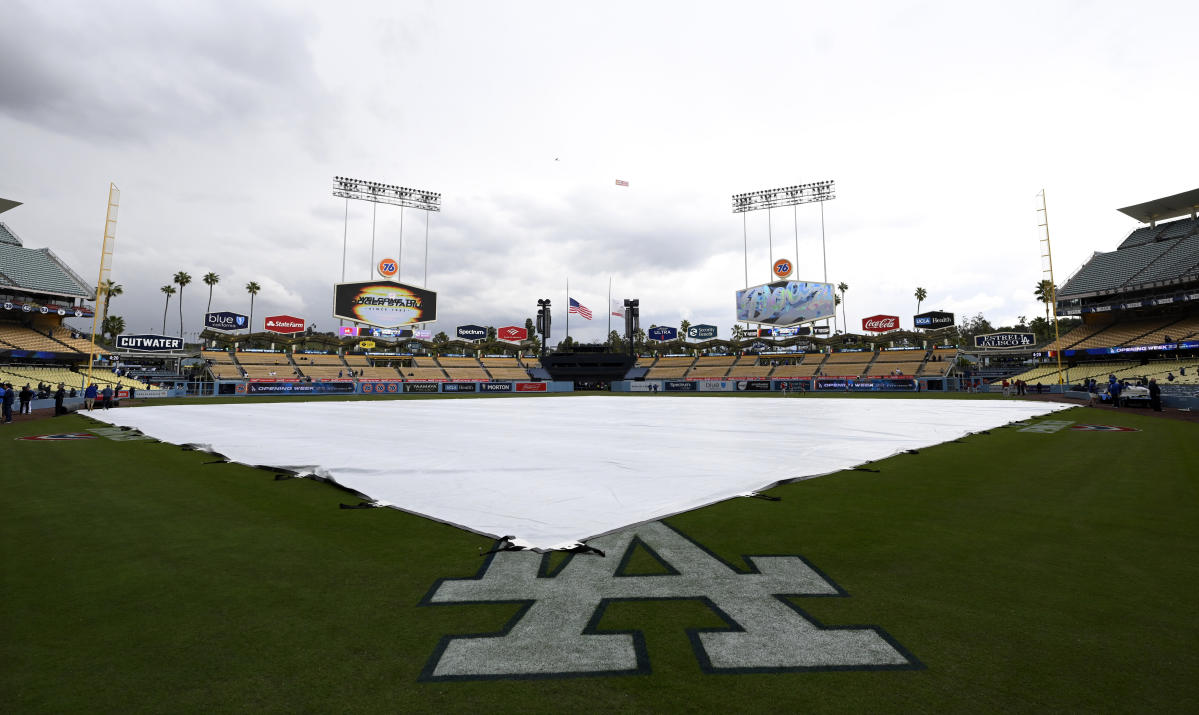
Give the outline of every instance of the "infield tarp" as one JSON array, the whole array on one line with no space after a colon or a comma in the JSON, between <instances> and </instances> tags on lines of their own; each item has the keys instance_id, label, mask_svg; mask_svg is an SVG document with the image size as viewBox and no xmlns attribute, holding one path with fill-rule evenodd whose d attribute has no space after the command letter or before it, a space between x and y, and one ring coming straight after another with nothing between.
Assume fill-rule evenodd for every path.
<instances>
[{"instance_id":1,"label":"infield tarp","mask_svg":"<svg viewBox=\"0 0 1199 715\"><path fill-rule=\"evenodd\" d=\"M1013 400L712 398L571 396L542 399L433 400L381 402L298 402L255 404L165 406L90 412L86 415L175 444L194 444L246 465L265 465L329 478L384 504L495 537L513 535L522 546L557 549L629 525L668 516L787 481L818 476L1069 407L1061 404Z\"/></svg>"}]
</instances>

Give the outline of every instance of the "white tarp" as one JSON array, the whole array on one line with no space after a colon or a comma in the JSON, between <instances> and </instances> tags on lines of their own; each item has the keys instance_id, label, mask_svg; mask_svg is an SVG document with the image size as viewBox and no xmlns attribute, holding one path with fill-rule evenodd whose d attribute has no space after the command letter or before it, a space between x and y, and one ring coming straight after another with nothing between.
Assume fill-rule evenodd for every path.
<instances>
[{"instance_id":1,"label":"white tarp","mask_svg":"<svg viewBox=\"0 0 1199 715\"><path fill-rule=\"evenodd\" d=\"M702 506L788 480L817 476L1068 407L1047 402L919 399L733 399L657 396L570 396L566 397L348 402L329 401L256 404L164 406L89 412L88 416L172 443L200 445L239 463L270 466L328 477L379 502L491 536L515 535L519 544L539 548L561 548L595 535Z\"/></svg>"}]
</instances>

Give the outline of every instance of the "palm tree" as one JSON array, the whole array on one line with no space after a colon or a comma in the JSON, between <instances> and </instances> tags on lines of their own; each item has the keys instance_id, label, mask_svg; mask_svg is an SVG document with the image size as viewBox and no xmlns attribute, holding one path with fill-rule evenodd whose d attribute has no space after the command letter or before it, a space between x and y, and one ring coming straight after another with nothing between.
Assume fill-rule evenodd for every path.
<instances>
[{"instance_id":1,"label":"palm tree","mask_svg":"<svg viewBox=\"0 0 1199 715\"><path fill-rule=\"evenodd\" d=\"M260 285L253 281L246 284L245 288L251 297L249 321L249 332L252 333L253 321L253 310L254 298L261 289Z\"/></svg>"},{"instance_id":2,"label":"palm tree","mask_svg":"<svg viewBox=\"0 0 1199 715\"><path fill-rule=\"evenodd\" d=\"M165 330L167 311L171 296L175 294L176 290L173 285L163 285L160 289L166 296L166 301L164 305L164 314L162 332L165 335Z\"/></svg>"},{"instance_id":3,"label":"palm tree","mask_svg":"<svg viewBox=\"0 0 1199 715\"><path fill-rule=\"evenodd\" d=\"M116 337L124 332L125 328L125 322L121 316L113 316L105 317L102 326L101 334L110 336L110 341L115 341Z\"/></svg>"},{"instance_id":4,"label":"palm tree","mask_svg":"<svg viewBox=\"0 0 1199 715\"><path fill-rule=\"evenodd\" d=\"M842 301L841 297L834 292L834 310L833 317L834 327L833 325L834 334L836 334L837 328L836 307L840 305Z\"/></svg>"},{"instance_id":5,"label":"palm tree","mask_svg":"<svg viewBox=\"0 0 1199 715\"><path fill-rule=\"evenodd\" d=\"M917 314L921 313L920 312L920 307L922 303L927 297L927 291L921 287L917 287L915 293L915 297L918 303L917 310Z\"/></svg>"},{"instance_id":6,"label":"palm tree","mask_svg":"<svg viewBox=\"0 0 1199 715\"><path fill-rule=\"evenodd\" d=\"M173 282L179 285L179 292L180 300L179 304L180 326L180 338L183 334L183 316L182 293L184 287L191 282L192 278L189 274L183 271L179 271L174 275Z\"/></svg>"},{"instance_id":7,"label":"palm tree","mask_svg":"<svg viewBox=\"0 0 1199 715\"><path fill-rule=\"evenodd\" d=\"M681 321L679 339L686 339L688 330L692 326L689 320L685 319Z\"/></svg>"},{"instance_id":8,"label":"palm tree","mask_svg":"<svg viewBox=\"0 0 1199 715\"><path fill-rule=\"evenodd\" d=\"M1051 304L1055 299L1056 288L1050 280L1044 279L1038 283L1034 293L1038 300L1045 304L1045 317L1047 324L1049 321L1049 309Z\"/></svg>"},{"instance_id":9,"label":"palm tree","mask_svg":"<svg viewBox=\"0 0 1199 715\"><path fill-rule=\"evenodd\" d=\"M206 312L211 312L212 289L219 282L220 276L214 272L210 271L204 275L202 279L205 284L209 286L209 297Z\"/></svg>"},{"instance_id":10,"label":"palm tree","mask_svg":"<svg viewBox=\"0 0 1199 715\"><path fill-rule=\"evenodd\" d=\"M105 301L104 305L103 318L102 322L108 318L110 300L115 297L120 296L123 292L123 287L110 279L107 279L101 283L98 293L105 295Z\"/></svg>"},{"instance_id":11,"label":"palm tree","mask_svg":"<svg viewBox=\"0 0 1199 715\"><path fill-rule=\"evenodd\" d=\"M848 332L848 323L846 317L845 301L844 296L849 286L844 282L840 282L837 287L841 294L842 316L842 322L846 327L846 332Z\"/></svg>"}]
</instances>

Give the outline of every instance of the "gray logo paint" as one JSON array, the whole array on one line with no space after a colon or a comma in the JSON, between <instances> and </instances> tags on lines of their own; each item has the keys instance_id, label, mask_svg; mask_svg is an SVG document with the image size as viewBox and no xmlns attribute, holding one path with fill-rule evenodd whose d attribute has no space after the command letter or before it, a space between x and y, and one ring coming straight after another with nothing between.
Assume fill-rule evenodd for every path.
<instances>
[{"instance_id":1,"label":"gray logo paint","mask_svg":"<svg viewBox=\"0 0 1199 715\"><path fill-rule=\"evenodd\" d=\"M824 627L788 601L787 596L844 596L848 595L799 556L749 556L749 572L738 571L667 525L656 521L593 540L589 544L608 556L574 555L554 574L547 573L548 556L526 551L502 551L492 555L476 578L439 580L425 597L421 605L520 603L524 606L500 633L444 636L422 673L422 680L474 680L642 674L652 671L643 637L639 631L605 631L598 628L607 604L618 601L661 600L700 600L729 624L725 628L689 629L688 634L700 665L708 673L774 672L830 670L916 669L924 667L883 631L875 626ZM623 575L624 566L638 546L647 549L669 572L652 575Z\"/></svg>"}]
</instances>

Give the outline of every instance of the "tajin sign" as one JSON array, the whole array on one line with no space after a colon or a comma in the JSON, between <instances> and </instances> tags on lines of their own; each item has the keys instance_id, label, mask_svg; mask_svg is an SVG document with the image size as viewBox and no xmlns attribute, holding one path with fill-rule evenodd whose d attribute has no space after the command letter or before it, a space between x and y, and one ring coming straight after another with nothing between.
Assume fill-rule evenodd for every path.
<instances>
[{"instance_id":1,"label":"tajin sign","mask_svg":"<svg viewBox=\"0 0 1199 715\"><path fill-rule=\"evenodd\" d=\"M144 351L148 352L179 351L183 349L184 343L183 338L168 336L147 334L143 335L123 335L117 336L115 346L119 350Z\"/></svg>"},{"instance_id":2,"label":"tajin sign","mask_svg":"<svg viewBox=\"0 0 1199 715\"><path fill-rule=\"evenodd\" d=\"M221 311L219 312L210 312L205 314L205 327L216 330L233 331L243 329L248 327L248 317L245 315L228 311Z\"/></svg>"},{"instance_id":3,"label":"tajin sign","mask_svg":"<svg viewBox=\"0 0 1199 715\"><path fill-rule=\"evenodd\" d=\"M877 332L884 332L899 329L899 317L890 315L877 315L862 319L862 328L864 331Z\"/></svg>"},{"instance_id":4,"label":"tajin sign","mask_svg":"<svg viewBox=\"0 0 1199 715\"><path fill-rule=\"evenodd\" d=\"M266 331L283 334L293 334L305 331L305 323L304 319L286 315L266 316L264 324Z\"/></svg>"}]
</instances>

